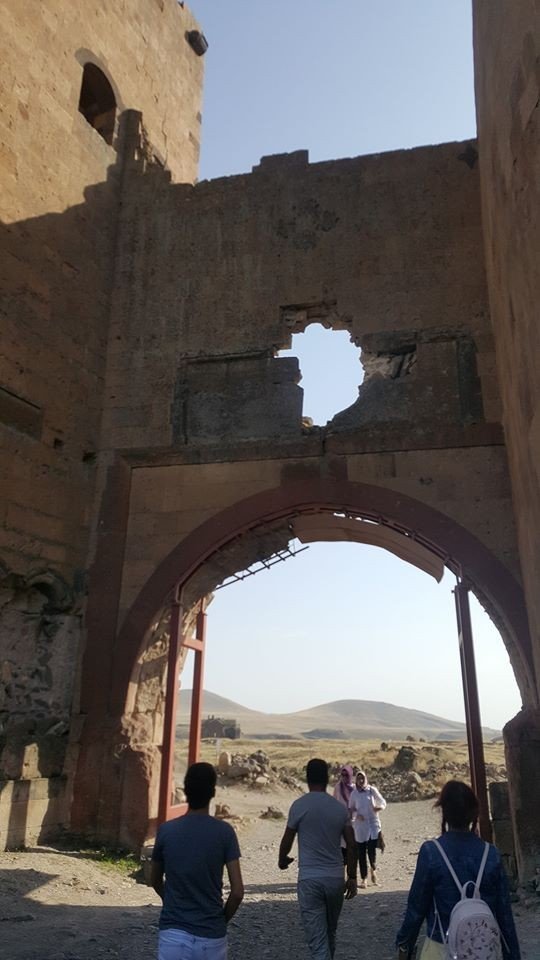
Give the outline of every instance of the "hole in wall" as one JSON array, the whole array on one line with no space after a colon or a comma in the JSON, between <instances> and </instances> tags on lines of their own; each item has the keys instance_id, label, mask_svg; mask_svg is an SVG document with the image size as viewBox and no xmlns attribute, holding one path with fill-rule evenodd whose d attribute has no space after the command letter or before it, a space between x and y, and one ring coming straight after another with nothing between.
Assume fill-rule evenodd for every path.
<instances>
[{"instance_id":1,"label":"hole in wall","mask_svg":"<svg viewBox=\"0 0 540 960\"><path fill-rule=\"evenodd\" d=\"M300 385L304 391L303 418L312 420L314 425L323 426L338 413L352 405L358 398L358 389L363 379L364 373L361 361L361 350L351 342L349 331L326 329L321 323L312 323L302 332L292 334L291 348L277 352L279 357L298 357L302 379Z\"/></svg>"},{"instance_id":2,"label":"hole in wall","mask_svg":"<svg viewBox=\"0 0 540 960\"><path fill-rule=\"evenodd\" d=\"M84 64L79 104L79 111L107 144L112 145L114 134L117 104L113 89L105 74L93 63Z\"/></svg>"}]
</instances>

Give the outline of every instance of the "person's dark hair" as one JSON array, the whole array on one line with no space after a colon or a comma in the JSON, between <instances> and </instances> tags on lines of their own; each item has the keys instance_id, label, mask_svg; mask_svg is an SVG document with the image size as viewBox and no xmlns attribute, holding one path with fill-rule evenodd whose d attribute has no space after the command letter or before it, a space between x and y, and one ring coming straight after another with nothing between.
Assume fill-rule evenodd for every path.
<instances>
[{"instance_id":1,"label":"person's dark hair","mask_svg":"<svg viewBox=\"0 0 540 960\"><path fill-rule=\"evenodd\" d=\"M184 780L184 790L188 804L191 809L201 809L206 806L215 795L215 790L217 779L215 769L211 764L204 762L199 762L191 765L187 771Z\"/></svg>"},{"instance_id":2,"label":"person's dark hair","mask_svg":"<svg viewBox=\"0 0 540 960\"><path fill-rule=\"evenodd\" d=\"M323 759L313 758L308 763L306 769L306 777L308 785L327 787L329 778L328 765Z\"/></svg>"},{"instance_id":3,"label":"person's dark hair","mask_svg":"<svg viewBox=\"0 0 540 960\"><path fill-rule=\"evenodd\" d=\"M476 829L479 811L479 806L477 797L468 785L460 781L453 780L446 783L441 792L439 797L434 806L442 810L442 833L450 828L465 830L468 826L472 831Z\"/></svg>"}]
</instances>

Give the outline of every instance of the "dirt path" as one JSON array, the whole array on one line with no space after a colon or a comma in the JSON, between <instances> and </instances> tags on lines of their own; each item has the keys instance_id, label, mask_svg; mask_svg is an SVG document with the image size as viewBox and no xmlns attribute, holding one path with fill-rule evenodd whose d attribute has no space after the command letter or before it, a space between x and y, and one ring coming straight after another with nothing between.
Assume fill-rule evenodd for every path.
<instances>
[{"instance_id":1,"label":"dirt path","mask_svg":"<svg viewBox=\"0 0 540 960\"><path fill-rule=\"evenodd\" d=\"M91 861L45 847L29 852L0 855L0 955L7 960L147 960L155 957L159 909L157 897L149 889ZM295 897L296 863L286 873L279 871L275 860L284 822L253 819L239 827L246 892L245 902L230 927L230 960L309 960L300 925ZM381 887L360 892L356 899L344 905L338 933L336 960L346 960L366 954L379 960L394 960L393 941L404 907L420 841L436 832L437 822L429 802L389 805L383 818L388 847L380 862ZM540 900L536 909L516 906L516 918L523 948L523 960L540 960ZM258 797L245 794L233 807L247 813L256 814L271 801L285 811L292 796Z\"/></svg>"}]
</instances>

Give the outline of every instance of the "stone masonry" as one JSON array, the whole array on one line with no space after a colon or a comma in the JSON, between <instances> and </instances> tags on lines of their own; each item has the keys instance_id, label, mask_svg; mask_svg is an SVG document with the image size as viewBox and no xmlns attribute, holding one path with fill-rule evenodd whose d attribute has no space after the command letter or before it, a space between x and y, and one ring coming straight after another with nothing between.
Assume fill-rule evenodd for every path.
<instances>
[{"instance_id":1,"label":"stone masonry","mask_svg":"<svg viewBox=\"0 0 540 960\"><path fill-rule=\"evenodd\" d=\"M0 268L2 347L0 363L1 513L0 538L1 607L0 662L4 687L0 709L0 843L16 843L38 836L44 821L41 800L29 803L26 778L13 794L9 777L45 777L42 795L47 797L51 775L56 798L72 763L67 743L83 636L82 619L87 591L88 556L99 465L100 437L110 304L125 143L130 134L124 118L130 107L142 111L154 152L138 159L139 165L167 167L176 180L189 181L197 175L202 63L185 40L185 32L196 26L190 13L172 0L128 0L119 4L46 1L36 6L1 0L0 71ZM112 83L118 101L115 144L108 145L77 109L86 63L97 64ZM163 57L168 61L167 85L161 83ZM45 822L56 819L50 809ZM66 821L64 810L55 821Z\"/></svg>"},{"instance_id":2,"label":"stone masonry","mask_svg":"<svg viewBox=\"0 0 540 960\"><path fill-rule=\"evenodd\" d=\"M533 369L537 269L511 245L516 223L522 249L534 249L533 125L539 86L530 36L537 10L531 0L514 12L487 17L487 0L474 5L480 142L446 144L310 165L307 151L262 158L249 174L196 184L203 60L187 41L196 26L187 7L172 0L124 0L119 8L44 0L33 18L12 0L0 0L4 24L2 62L6 109L0 120L2 195L2 312L7 348L0 369L0 423L6 496L2 502L0 656L4 693L0 708L0 840L7 845L50 834L62 827L137 847L153 831L157 810L170 599L180 584L187 632L192 628L194 606L227 576L287 545L294 517L306 511L344 512L373 519L427 544L470 584L502 632L526 708L508 730L510 797L520 875L527 878L540 860L540 826L521 787L526 770L539 776L530 744L536 742L540 664L534 535L540 503L534 455L539 386ZM304 422L299 362L276 354L315 321L348 334L361 352L366 375L356 401L321 428ZM111 142L100 136L100 88L115 102ZM101 80L83 115L77 108L87 66ZM499 97L511 111L500 118L491 100L491 75L496 68ZM503 70L493 67L499 35L511 37ZM513 173L500 145L511 129Z\"/></svg>"}]
</instances>

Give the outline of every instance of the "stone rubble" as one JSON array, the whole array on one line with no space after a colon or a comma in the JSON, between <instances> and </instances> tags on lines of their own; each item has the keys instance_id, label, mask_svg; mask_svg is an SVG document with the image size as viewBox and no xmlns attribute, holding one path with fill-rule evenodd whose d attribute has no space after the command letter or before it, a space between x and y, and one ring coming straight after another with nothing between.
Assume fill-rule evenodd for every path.
<instances>
[{"instance_id":1,"label":"stone rubble","mask_svg":"<svg viewBox=\"0 0 540 960\"><path fill-rule=\"evenodd\" d=\"M422 759L422 750L406 744L398 748L394 760L387 766L369 770L369 779L379 790L388 802L403 802L436 798L443 783L450 779L469 779L468 764L450 761L440 762L441 749L435 746L429 746L430 757L427 761ZM218 759L217 768L220 785L240 783L253 790L270 790L278 784L296 791L303 790L303 771L284 766L278 767L271 764L268 756L262 749L249 754L229 753L223 750ZM487 783L506 780L506 771L503 765L486 764ZM338 779L342 763L332 763L330 767L331 783ZM387 753L393 748L385 742L380 749ZM359 768L356 764L352 764L355 775ZM422 764L425 769L418 769Z\"/></svg>"}]
</instances>

